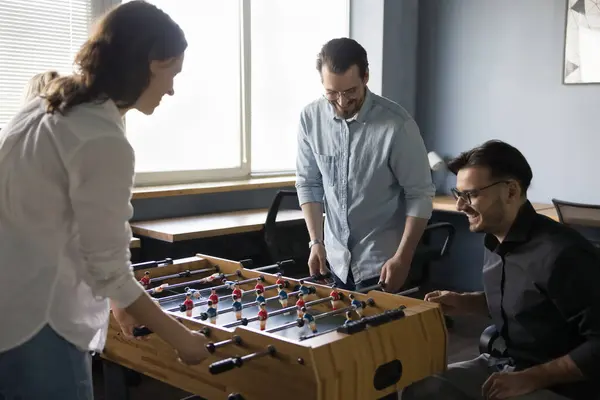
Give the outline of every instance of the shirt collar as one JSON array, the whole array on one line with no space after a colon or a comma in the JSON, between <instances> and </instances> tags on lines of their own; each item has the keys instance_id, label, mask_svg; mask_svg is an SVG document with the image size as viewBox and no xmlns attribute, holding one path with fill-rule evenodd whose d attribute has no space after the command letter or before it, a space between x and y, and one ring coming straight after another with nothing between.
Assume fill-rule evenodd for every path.
<instances>
[{"instance_id":1,"label":"shirt collar","mask_svg":"<svg viewBox=\"0 0 600 400\"><path fill-rule=\"evenodd\" d=\"M504 240L503 243L525 243L530 237L530 233L537 213L528 199L520 208L515 219ZM490 250L494 251L501 245L493 234L486 234L484 240L485 246Z\"/></svg>"},{"instance_id":2,"label":"shirt collar","mask_svg":"<svg viewBox=\"0 0 600 400\"><path fill-rule=\"evenodd\" d=\"M352 117L346 120L349 122L356 121L359 122L365 122L368 114L372 107L373 101L373 95L369 88L365 86L365 99L361 107L357 113ZM335 108L332 104L328 102L331 112L332 110L333 118L340 120L343 119L336 114Z\"/></svg>"}]
</instances>

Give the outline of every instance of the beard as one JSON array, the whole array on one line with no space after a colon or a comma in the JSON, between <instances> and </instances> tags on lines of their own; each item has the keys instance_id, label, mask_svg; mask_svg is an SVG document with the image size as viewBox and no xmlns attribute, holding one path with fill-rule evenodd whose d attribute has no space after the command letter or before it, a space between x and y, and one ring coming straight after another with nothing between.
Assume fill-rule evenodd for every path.
<instances>
[{"instance_id":1,"label":"beard","mask_svg":"<svg viewBox=\"0 0 600 400\"><path fill-rule=\"evenodd\" d=\"M352 117L359 112L364 102L364 95L362 98L350 100L347 104L343 110L337 102L331 102L335 109L336 113L340 118L347 119Z\"/></svg>"},{"instance_id":2,"label":"beard","mask_svg":"<svg viewBox=\"0 0 600 400\"><path fill-rule=\"evenodd\" d=\"M483 212L471 208L464 213L468 216L469 227L470 231L476 233L489 233L494 234L502 225L502 223L506 214L503 204L498 200L493 203Z\"/></svg>"}]
</instances>

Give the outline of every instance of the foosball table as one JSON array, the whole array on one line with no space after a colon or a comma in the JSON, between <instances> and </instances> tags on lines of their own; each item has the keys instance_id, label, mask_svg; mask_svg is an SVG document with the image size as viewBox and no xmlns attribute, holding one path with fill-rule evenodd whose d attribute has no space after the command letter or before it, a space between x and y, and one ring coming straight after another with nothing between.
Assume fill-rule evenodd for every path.
<instances>
[{"instance_id":1,"label":"foosball table","mask_svg":"<svg viewBox=\"0 0 600 400\"><path fill-rule=\"evenodd\" d=\"M282 396L291 399L377 399L396 392L416 381L446 369L447 333L442 312L437 305L417 299L386 293L376 289L354 292L339 289L318 277L292 279L284 276L286 262L254 269L246 268L239 262L199 254L193 257L138 264L134 270L136 276L163 309L188 327L205 335L210 356L200 365L188 366L179 363L172 348L146 328L139 328L133 333L137 336L146 336L144 340L128 340L123 337L119 326L111 315L107 344L101 357L206 399L263 400Z\"/></svg>"}]
</instances>

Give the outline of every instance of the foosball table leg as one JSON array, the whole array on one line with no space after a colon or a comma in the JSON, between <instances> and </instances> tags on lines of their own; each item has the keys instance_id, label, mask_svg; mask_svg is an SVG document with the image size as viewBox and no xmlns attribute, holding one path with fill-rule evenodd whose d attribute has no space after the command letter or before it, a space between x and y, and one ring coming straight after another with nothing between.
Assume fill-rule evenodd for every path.
<instances>
[{"instance_id":1,"label":"foosball table leg","mask_svg":"<svg viewBox=\"0 0 600 400\"><path fill-rule=\"evenodd\" d=\"M106 360L104 360L103 363L104 391L104 398L114 400L129 400L129 394L126 382L126 371L124 367Z\"/></svg>"}]
</instances>

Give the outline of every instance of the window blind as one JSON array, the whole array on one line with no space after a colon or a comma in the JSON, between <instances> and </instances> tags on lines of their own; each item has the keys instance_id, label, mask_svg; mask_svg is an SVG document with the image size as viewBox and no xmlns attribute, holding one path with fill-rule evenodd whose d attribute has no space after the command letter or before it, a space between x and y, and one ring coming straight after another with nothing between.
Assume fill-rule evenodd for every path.
<instances>
[{"instance_id":1,"label":"window blind","mask_svg":"<svg viewBox=\"0 0 600 400\"><path fill-rule=\"evenodd\" d=\"M87 38L91 19L91 0L0 0L0 130L20 108L24 89L29 79L35 74L49 70L55 70L62 74L72 74L74 56Z\"/></svg>"}]
</instances>

